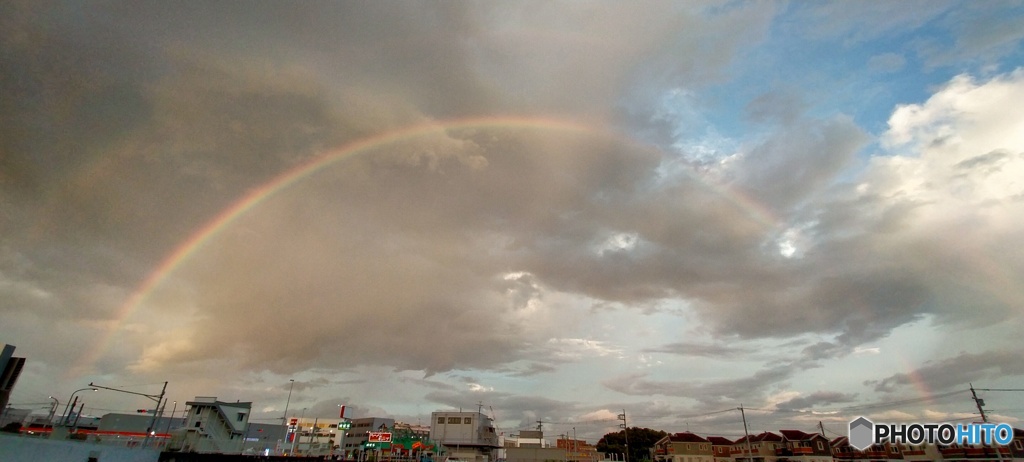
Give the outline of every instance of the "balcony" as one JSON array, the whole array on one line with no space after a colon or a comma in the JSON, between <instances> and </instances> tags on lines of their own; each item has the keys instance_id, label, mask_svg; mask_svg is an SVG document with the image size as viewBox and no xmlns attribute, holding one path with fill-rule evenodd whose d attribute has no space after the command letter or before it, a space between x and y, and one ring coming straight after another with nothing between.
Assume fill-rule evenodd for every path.
<instances>
[{"instance_id":1,"label":"balcony","mask_svg":"<svg viewBox=\"0 0 1024 462\"><path fill-rule=\"evenodd\" d=\"M965 457L965 452L963 448L953 447L949 447L947 448L940 448L940 452L944 458L960 458Z\"/></svg>"},{"instance_id":2,"label":"balcony","mask_svg":"<svg viewBox=\"0 0 1024 462\"><path fill-rule=\"evenodd\" d=\"M794 456L813 455L813 448L809 447L802 447L788 447L778 448L774 451L776 456Z\"/></svg>"}]
</instances>

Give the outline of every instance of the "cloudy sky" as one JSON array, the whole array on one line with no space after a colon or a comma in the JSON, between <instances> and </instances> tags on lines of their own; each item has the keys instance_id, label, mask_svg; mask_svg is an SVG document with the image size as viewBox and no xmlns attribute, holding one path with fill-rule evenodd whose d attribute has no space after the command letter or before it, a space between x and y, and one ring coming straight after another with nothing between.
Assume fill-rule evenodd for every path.
<instances>
[{"instance_id":1,"label":"cloudy sky","mask_svg":"<svg viewBox=\"0 0 1024 462\"><path fill-rule=\"evenodd\" d=\"M0 5L0 340L29 361L11 400L18 407L43 409L52 394L62 402L87 383L157 394L165 380L179 411L195 395L254 402L255 418L270 423L288 414L336 418L338 404L349 405L348 417L381 416L426 423L432 410L483 408L506 434L545 421L548 435L572 431L592 441L616 427L615 415L625 410L634 426L735 436L743 430L736 407L747 406L752 430L813 429L820 420L836 437L853 415L893 420L971 419L976 410L967 388L1024 388L1024 85L1024 5L1020 2L225 2L11 2ZM1022 392L981 391L992 420L1023 421ZM146 407L145 398L105 391L85 395L86 412L98 414Z\"/></svg>"}]
</instances>

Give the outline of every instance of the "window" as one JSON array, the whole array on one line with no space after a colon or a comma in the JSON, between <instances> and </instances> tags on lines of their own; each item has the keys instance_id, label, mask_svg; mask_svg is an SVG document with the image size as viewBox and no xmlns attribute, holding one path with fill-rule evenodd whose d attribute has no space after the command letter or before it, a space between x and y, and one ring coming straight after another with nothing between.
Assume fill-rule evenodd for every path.
<instances>
[{"instance_id":1,"label":"window","mask_svg":"<svg viewBox=\"0 0 1024 462\"><path fill-rule=\"evenodd\" d=\"M894 454L898 452L898 450L896 446L892 446L890 449L893 454L894 452Z\"/></svg>"},{"instance_id":2,"label":"window","mask_svg":"<svg viewBox=\"0 0 1024 462\"><path fill-rule=\"evenodd\" d=\"M197 407L195 409L195 414L198 415L200 414L201 410L201 408Z\"/></svg>"},{"instance_id":3,"label":"window","mask_svg":"<svg viewBox=\"0 0 1024 462\"><path fill-rule=\"evenodd\" d=\"M437 422L439 424L444 424L445 422L445 418L443 417L438 417Z\"/></svg>"},{"instance_id":4,"label":"window","mask_svg":"<svg viewBox=\"0 0 1024 462\"><path fill-rule=\"evenodd\" d=\"M822 441L818 441L817 444L818 449L820 450L824 450L823 442Z\"/></svg>"},{"instance_id":5,"label":"window","mask_svg":"<svg viewBox=\"0 0 1024 462\"><path fill-rule=\"evenodd\" d=\"M1021 440L1017 440L1013 442L1017 450L1023 449Z\"/></svg>"},{"instance_id":6,"label":"window","mask_svg":"<svg viewBox=\"0 0 1024 462\"><path fill-rule=\"evenodd\" d=\"M197 421L195 424L195 428L200 428L201 426L201 422Z\"/></svg>"},{"instance_id":7,"label":"window","mask_svg":"<svg viewBox=\"0 0 1024 462\"><path fill-rule=\"evenodd\" d=\"M472 418L468 417L467 417L465 418L464 419L464 424L471 424L472 422Z\"/></svg>"},{"instance_id":8,"label":"window","mask_svg":"<svg viewBox=\"0 0 1024 462\"><path fill-rule=\"evenodd\" d=\"M244 413L237 413L237 421L239 422L243 422L245 418L246 414Z\"/></svg>"},{"instance_id":9,"label":"window","mask_svg":"<svg viewBox=\"0 0 1024 462\"><path fill-rule=\"evenodd\" d=\"M461 422L461 417L449 417L447 423L450 424L460 424Z\"/></svg>"}]
</instances>

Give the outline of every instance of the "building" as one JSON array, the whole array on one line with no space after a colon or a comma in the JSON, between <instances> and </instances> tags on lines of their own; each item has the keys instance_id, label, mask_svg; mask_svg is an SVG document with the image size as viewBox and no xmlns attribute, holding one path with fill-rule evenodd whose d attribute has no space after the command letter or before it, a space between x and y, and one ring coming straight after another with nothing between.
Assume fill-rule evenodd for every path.
<instances>
[{"instance_id":1,"label":"building","mask_svg":"<svg viewBox=\"0 0 1024 462\"><path fill-rule=\"evenodd\" d=\"M402 422L394 422L392 441L390 445L390 454L392 458L418 459L422 456L430 457L435 453L436 446L430 439L430 427L425 425L413 424Z\"/></svg>"},{"instance_id":2,"label":"building","mask_svg":"<svg viewBox=\"0 0 1024 462\"><path fill-rule=\"evenodd\" d=\"M470 462L486 462L493 459L495 450L500 448L499 439L490 417L480 412L452 412L432 412L430 438L442 446L446 458Z\"/></svg>"},{"instance_id":3,"label":"building","mask_svg":"<svg viewBox=\"0 0 1024 462\"><path fill-rule=\"evenodd\" d=\"M903 455L898 445L892 445L888 443L872 445L863 450L859 450L850 446L848 437L840 437L829 442L832 448L833 460L836 462L865 462L891 460L903 460ZM934 460L944 460L944 455L939 457Z\"/></svg>"},{"instance_id":4,"label":"building","mask_svg":"<svg viewBox=\"0 0 1024 462\"><path fill-rule=\"evenodd\" d=\"M1009 448L1012 460L1016 462L1024 461L1024 430L1014 428L1014 436Z\"/></svg>"},{"instance_id":5,"label":"building","mask_svg":"<svg viewBox=\"0 0 1024 462\"><path fill-rule=\"evenodd\" d=\"M366 418L350 419L350 427L344 434L341 450L343 450L347 458L353 458L357 460L363 460L367 458L369 454L379 453L386 448L378 443L372 443L369 441L371 432L391 432L395 424L394 419L378 417L364 417Z\"/></svg>"},{"instance_id":6,"label":"building","mask_svg":"<svg viewBox=\"0 0 1024 462\"><path fill-rule=\"evenodd\" d=\"M728 439L720 436L710 436L706 438L711 444L714 458L714 462L733 462L733 460L731 452L734 441Z\"/></svg>"},{"instance_id":7,"label":"building","mask_svg":"<svg viewBox=\"0 0 1024 462\"><path fill-rule=\"evenodd\" d=\"M556 442L556 448L565 450L567 453L567 457L570 462L592 462L598 460L598 453L595 446L589 444L583 440L560 438Z\"/></svg>"},{"instance_id":8,"label":"building","mask_svg":"<svg viewBox=\"0 0 1024 462\"><path fill-rule=\"evenodd\" d=\"M566 462L570 460L570 453L565 443L560 447L552 447L545 442L542 430L523 430L513 438L505 439L502 454L498 458L503 459L507 462ZM459 461L464 460L460 456Z\"/></svg>"},{"instance_id":9,"label":"building","mask_svg":"<svg viewBox=\"0 0 1024 462\"><path fill-rule=\"evenodd\" d=\"M0 412L6 411L8 406L10 396L24 366L25 360L26 359L12 356L16 347L12 345L5 344L0 352Z\"/></svg>"},{"instance_id":10,"label":"building","mask_svg":"<svg viewBox=\"0 0 1024 462\"><path fill-rule=\"evenodd\" d=\"M764 432L757 435L750 435L739 439L732 445L731 454L736 462L778 462L778 457L776 454L776 450L783 446L783 439L781 435L770 432Z\"/></svg>"},{"instance_id":11,"label":"building","mask_svg":"<svg viewBox=\"0 0 1024 462\"><path fill-rule=\"evenodd\" d=\"M832 452L829 439L817 433L807 433L797 430L781 430L780 432L783 438L783 445L775 451L778 457L779 462L832 462Z\"/></svg>"},{"instance_id":12,"label":"building","mask_svg":"<svg viewBox=\"0 0 1024 462\"><path fill-rule=\"evenodd\" d=\"M714 453L711 442L704 438L689 432L666 435L654 444L654 461L659 462L714 462Z\"/></svg>"},{"instance_id":13,"label":"building","mask_svg":"<svg viewBox=\"0 0 1024 462\"><path fill-rule=\"evenodd\" d=\"M216 397L196 397L194 401L187 402L186 422L182 428L172 433L169 449L184 452L223 453L240 453L242 449L251 409L252 402L238 402L232 403L218 401Z\"/></svg>"}]
</instances>

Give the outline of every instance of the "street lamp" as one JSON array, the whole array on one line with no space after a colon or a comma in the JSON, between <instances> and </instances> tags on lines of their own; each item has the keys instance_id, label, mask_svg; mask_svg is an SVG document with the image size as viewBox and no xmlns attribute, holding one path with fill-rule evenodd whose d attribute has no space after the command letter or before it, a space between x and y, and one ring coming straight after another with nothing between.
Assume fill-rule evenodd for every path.
<instances>
[{"instance_id":1,"label":"street lamp","mask_svg":"<svg viewBox=\"0 0 1024 462\"><path fill-rule=\"evenodd\" d=\"M66 406L61 424L63 426L67 426L69 419L69 407L72 412L74 411L74 403L72 402L75 398L75 396L78 392L88 390L94 391L98 391L98 388L92 387L86 387L74 391L71 396Z\"/></svg>"},{"instance_id":2,"label":"street lamp","mask_svg":"<svg viewBox=\"0 0 1024 462\"><path fill-rule=\"evenodd\" d=\"M282 425L285 425L287 421L287 417L288 409L290 402L290 398L292 394L292 390L294 385L294 379L289 379L290 383L289 392L288 397L286 402L286 406L284 410L284 414L282 418Z\"/></svg>"},{"instance_id":3,"label":"street lamp","mask_svg":"<svg viewBox=\"0 0 1024 462\"><path fill-rule=\"evenodd\" d=\"M170 431L171 425L174 419L174 415L176 412L176 408L177 402L175 401L177 400L173 401L173 405L172 412L169 419L168 420L167 427L165 433L169 433Z\"/></svg>"},{"instance_id":4,"label":"street lamp","mask_svg":"<svg viewBox=\"0 0 1024 462\"><path fill-rule=\"evenodd\" d=\"M49 396L49 399L53 399L53 403L47 420L52 428L53 426L53 421L56 411L56 410L59 405L59 400L53 396Z\"/></svg>"}]
</instances>

